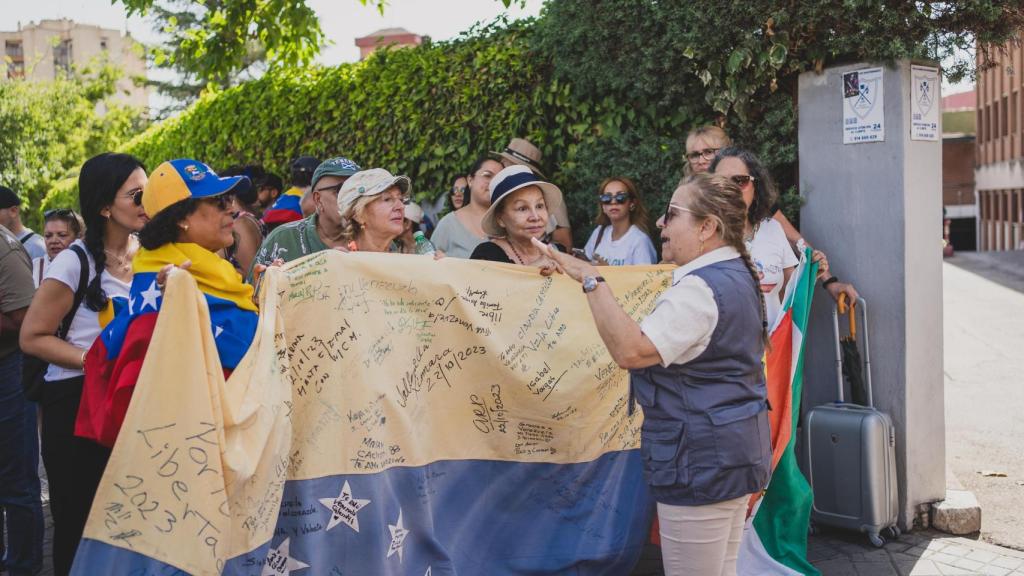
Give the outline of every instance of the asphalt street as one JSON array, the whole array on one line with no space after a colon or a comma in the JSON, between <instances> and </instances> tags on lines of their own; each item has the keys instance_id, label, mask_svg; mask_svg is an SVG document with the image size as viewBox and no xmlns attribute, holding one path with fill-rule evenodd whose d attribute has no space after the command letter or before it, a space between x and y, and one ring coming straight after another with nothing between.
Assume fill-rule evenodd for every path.
<instances>
[{"instance_id":1,"label":"asphalt street","mask_svg":"<svg viewBox=\"0 0 1024 576\"><path fill-rule=\"evenodd\" d=\"M943 267L944 295L944 351L947 460L951 471L965 488L974 492L982 507L982 540L1024 551L1024 252L1004 253L964 253L947 260Z\"/></svg>"}]
</instances>

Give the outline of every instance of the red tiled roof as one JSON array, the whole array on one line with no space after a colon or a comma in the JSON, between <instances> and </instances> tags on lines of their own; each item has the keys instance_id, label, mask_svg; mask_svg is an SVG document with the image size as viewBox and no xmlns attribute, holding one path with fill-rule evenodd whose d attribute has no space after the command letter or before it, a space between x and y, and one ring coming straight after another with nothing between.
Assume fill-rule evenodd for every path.
<instances>
[{"instance_id":1,"label":"red tiled roof","mask_svg":"<svg viewBox=\"0 0 1024 576\"><path fill-rule=\"evenodd\" d=\"M963 92L949 95L942 97L942 110L947 111L967 109L976 109L976 93L974 89Z\"/></svg>"}]
</instances>

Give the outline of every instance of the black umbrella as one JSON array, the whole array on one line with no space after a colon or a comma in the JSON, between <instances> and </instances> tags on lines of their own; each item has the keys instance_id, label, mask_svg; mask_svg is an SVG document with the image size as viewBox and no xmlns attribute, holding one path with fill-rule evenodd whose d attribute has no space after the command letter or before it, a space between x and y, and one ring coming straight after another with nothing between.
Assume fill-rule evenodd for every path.
<instances>
[{"instance_id":1,"label":"black umbrella","mask_svg":"<svg viewBox=\"0 0 1024 576\"><path fill-rule=\"evenodd\" d=\"M849 334L840 338L840 348L842 360L842 369L844 378L850 389L852 403L865 406L869 405L864 376L864 367L857 339L856 314L856 301L847 307L845 294L841 294L838 303L839 314L849 314Z\"/></svg>"}]
</instances>

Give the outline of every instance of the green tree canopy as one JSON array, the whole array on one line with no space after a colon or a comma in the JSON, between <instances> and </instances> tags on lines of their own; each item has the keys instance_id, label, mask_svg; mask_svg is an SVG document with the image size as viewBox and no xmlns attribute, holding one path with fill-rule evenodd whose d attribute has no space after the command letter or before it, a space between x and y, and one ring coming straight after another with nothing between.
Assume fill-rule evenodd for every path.
<instances>
[{"instance_id":1,"label":"green tree canopy","mask_svg":"<svg viewBox=\"0 0 1024 576\"><path fill-rule=\"evenodd\" d=\"M115 68L102 62L53 81L0 81L0 182L16 191L26 202L25 219L28 225L37 227L41 217L40 204L56 182L74 175L84 160L97 153L118 148L130 135L140 132L146 125L141 111L116 103L112 98L120 72ZM64 207L74 207L75 196L67 195L64 200Z\"/></svg>"}]
</instances>

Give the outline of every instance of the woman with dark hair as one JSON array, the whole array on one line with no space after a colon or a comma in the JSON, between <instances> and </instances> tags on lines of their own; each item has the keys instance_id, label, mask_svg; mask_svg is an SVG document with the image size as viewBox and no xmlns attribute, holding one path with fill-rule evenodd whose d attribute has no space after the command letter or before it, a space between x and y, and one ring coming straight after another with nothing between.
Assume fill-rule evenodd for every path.
<instances>
[{"instance_id":1,"label":"woman with dark hair","mask_svg":"<svg viewBox=\"0 0 1024 576\"><path fill-rule=\"evenodd\" d=\"M656 250L649 236L647 211L637 187L631 179L619 176L604 179L598 189L598 214L596 218L596 227L585 246L584 250L588 258L597 263L607 265L632 265L653 264L657 261Z\"/></svg>"},{"instance_id":2,"label":"woman with dark hair","mask_svg":"<svg viewBox=\"0 0 1024 576\"><path fill-rule=\"evenodd\" d=\"M75 438L73 431L83 386L86 352L119 307L126 303L132 278L131 262L137 248L133 233L139 231L147 220L142 204L142 191L147 182L145 168L139 160L127 154L104 153L87 160L82 166L79 177L80 212L86 224L84 241L76 240L52 261L22 325L20 344L24 352L48 362L40 403L42 414L42 456L49 483L51 510L54 522L53 561L55 574L64 575L69 572L108 453ZM57 337L58 329L66 333L64 338Z\"/></svg>"},{"instance_id":3,"label":"woman with dark hair","mask_svg":"<svg viewBox=\"0 0 1024 576\"><path fill-rule=\"evenodd\" d=\"M504 168L500 162L489 157L483 157L475 162L467 176L467 181L469 188L469 198L465 200L463 207L446 215L438 224L431 238L431 242L439 249L449 256L459 258L469 258L477 246L487 240L487 236L481 225L484 214L488 209L491 201L490 186L492 178Z\"/></svg>"},{"instance_id":4,"label":"woman with dark hair","mask_svg":"<svg viewBox=\"0 0 1024 576\"><path fill-rule=\"evenodd\" d=\"M447 198L447 208L451 212L461 209L468 201L469 186L467 177L464 175L459 175L454 180L449 194Z\"/></svg>"},{"instance_id":5,"label":"woman with dark hair","mask_svg":"<svg viewBox=\"0 0 1024 576\"><path fill-rule=\"evenodd\" d=\"M231 246L224 249L224 257L232 263L240 274L245 275L250 269L257 252L266 234L266 227L259 218L259 210L257 206L259 190L267 176L266 171L260 165L248 165L240 167L234 166L228 169L223 176L244 176L248 178L249 185L241 184L230 196L231 205L230 210L234 219L233 235L234 241Z\"/></svg>"},{"instance_id":6,"label":"woman with dark hair","mask_svg":"<svg viewBox=\"0 0 1024 576\"><path fill-rule=\"evenodd\" d=\"M257 309L252 300L253 288L244 282L232 265L216 254L233 243L233 220L229 207L229 197L235 187L246 181L245 177L220 178L205 164L189 159L177 159L160 165L153 172L143 194L143 205L151 218L138 235L142 246L133 262L134 273L128 305L93 344L86 359L86 378L75 434L109 447L114 445L141 370L162 303L162 282L171 267L188 268L206 298L216 345L225 376L236 367L251 343L258 319Z\"/></svg>"},{"instance_id":7,"label":"woman with dark hair","mask_svg":"<svg viewBox=\"0 0 1024 576\"><path fill-rule=\"evenodd\" d=\"M710 171L727 178L740 188L747 208L747 218L745 223L744 238L760 278L760 286L765 295L768 324L772 324L781 309L781 297L792 273L799 262L780 223L772 217L777 197L775 185L770 175L755 155L748 151L733 146L720 150L710 165Z\"/></svg>"}]
</instances>

